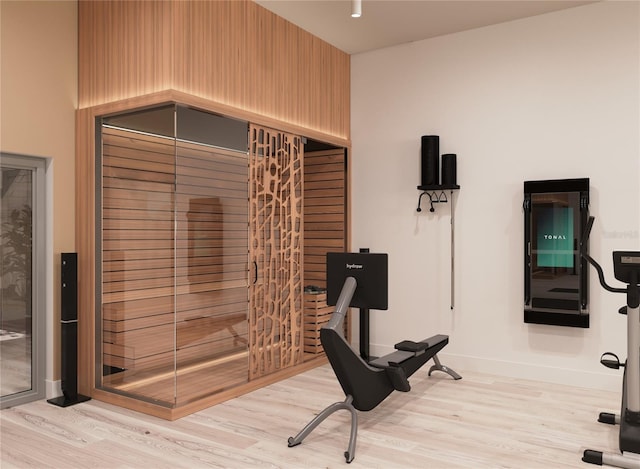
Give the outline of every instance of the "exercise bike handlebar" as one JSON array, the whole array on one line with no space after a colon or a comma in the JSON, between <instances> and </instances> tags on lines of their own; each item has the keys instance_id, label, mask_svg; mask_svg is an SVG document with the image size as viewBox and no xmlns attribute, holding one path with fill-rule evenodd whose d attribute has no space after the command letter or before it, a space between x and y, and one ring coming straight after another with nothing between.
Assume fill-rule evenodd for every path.
<instances>
[{"instance_id":1,"label":"exercise bike handlebar","mask_svg":"<svg viewBox=\"0 0 640 469\"><path fill-rule=\"evenodd\" d=\"M597 262L587 254L586 249L587 243L595 218L590 216L585 227L581 240L580 247L580 255L585 259L596 269L601 286L606 290L615 293L627 293L627 288L616 288L608 285L605 280L603 270Z\"/></svg>"}]
</instances>

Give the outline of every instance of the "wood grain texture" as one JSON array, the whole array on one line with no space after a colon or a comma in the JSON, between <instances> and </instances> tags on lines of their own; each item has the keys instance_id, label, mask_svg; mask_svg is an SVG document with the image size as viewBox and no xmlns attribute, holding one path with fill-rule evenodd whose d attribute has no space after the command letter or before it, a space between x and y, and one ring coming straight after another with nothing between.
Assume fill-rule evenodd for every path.
<instances>
[{"instance_id":1,"label":"wood grain texture","mask_svg":"<svg viewBox=\"0 0 640 469\"><path fill-rule=\"evenodd\" d=\"M301 363L303 359L302 315L303 275L303 165L304 151L301 137L291 134L251 124L249 131L249 232L249 254L255 274L255 280L251 283L249 291L249 375L251 379Z\"/></svg>"},{"instance_id":2,"label":"wood grain texture","mask_svg":"<svg viewBox=\"0 0 640 469\"><path fill-rule=\"evenodd\" d=\"M90 109L82 109L77 111L76 120L76 192L76 249L78 256L78 393L90 396L95 383L93 381L95 366L95 297L96 293L95 282L95 234L96 228L95 205L95 116ZM55 376L60 376L58 370Z\"/></svg>"},{"instance_id":3,"label":"wood grain texture","mask_svg":"<svg viewBox=\"0 0 640 469\"><path fill-rule=\"evenodd\" d=\"M346 186L345 150L340 148L333 150L326 150L306 153L304 161L305 176L304 197L305 213L304 236L304 243L305 255L304 259L305 285L315 285L321 287L326 287L326 252L343 252L347 250L347 234L346 215L347 211Z\"/></svg>"},{"instance_id":4,"label":"wood grain texture","mask_svg":"<svg viewBox=\"0 0 640 469\"><path fill-rule=\"evenodd\" d=\"M172 89L345 139L350 136L350 56L249 0L220 1L132 0L80 0L79 7L79 107L84 108L165 90Z\"/></svg>"},{"instance_id":5,"label":"wood grain texture","mask_svg":"<svg viewBox=\"0 0 640 469\"><path fill-rule=\"evenodd\" d=\"M320 330L329 320L335 308L327 305L326 299L326 293L304 293L304 307L303 311L304 317L304 349L305 353L314 354L324 353L320 337Z\"/></svg>"},{"instance_id":6,"label":"wood grain texture","mask_svg":"<svg viewBox=\"0 0 640 469\"><path fill-rule=\"evenodd\" d=\"M254 468L258 467L299 468L345 468L343 453L347 445L350 419L347 412L338 412L325 421L297 447L287 448L287 438L297 433L316 413L329 404L343 399L343 394L328 364L171 422L94 400L64 409L40 401L0 411L0 466L10 468L36 467L70 469L91 467L112 468ZM618 428L596 422L598 412L615 410L619 403L619 393L486 375L458 369L464 379L457 381L437 372L430 378L421 370L411 378L412 390L408 393L394 393L375 410L359 413L359 428L355 459L349 466L355 468L515 469L586 468L580 459L585 448L616 451Z\"/></svg>"}]
</instances>

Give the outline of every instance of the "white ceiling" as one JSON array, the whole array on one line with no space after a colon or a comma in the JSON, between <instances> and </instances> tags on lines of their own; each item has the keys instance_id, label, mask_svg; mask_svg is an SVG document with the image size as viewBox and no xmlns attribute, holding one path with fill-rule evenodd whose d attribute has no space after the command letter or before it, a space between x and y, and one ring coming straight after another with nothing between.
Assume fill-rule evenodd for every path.
<instances>
[{"instance_id":1,"label":"white ceiling","mask_svg":"<svg viewBox=\"0 0 640 469\"><path fill-rule=\"evenodd\" d=\"M490 25L578 6L593 2L574 0L362 0L362 17L351 18L351 0L254 0L260 5L349 54L354 54Z\"/></svg>"}]
</instances>

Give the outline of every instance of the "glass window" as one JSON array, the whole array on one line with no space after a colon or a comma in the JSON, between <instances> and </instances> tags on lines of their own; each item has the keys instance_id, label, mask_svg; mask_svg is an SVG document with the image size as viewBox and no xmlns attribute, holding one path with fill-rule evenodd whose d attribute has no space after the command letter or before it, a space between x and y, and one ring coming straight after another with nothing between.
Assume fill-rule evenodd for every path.
<instances>
[{"instance_id":1,"label":"glass window","mask_svg":"<svg viewBox=\"0 0 640 469\"><path fill-rule=\"evenodd\" d=\"M44 305L44 174L45 164L43 159L16 155L0 154L0 205L0 236L1 240L0 255L0 397L3 408L44 397Z\"/></svg>"}]
</instances>

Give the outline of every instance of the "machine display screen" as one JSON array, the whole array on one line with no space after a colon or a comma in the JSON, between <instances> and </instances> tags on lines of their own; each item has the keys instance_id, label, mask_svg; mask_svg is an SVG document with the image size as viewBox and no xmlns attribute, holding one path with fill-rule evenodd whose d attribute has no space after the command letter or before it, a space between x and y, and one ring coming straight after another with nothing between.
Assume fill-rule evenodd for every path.
<instances>
[{"instance_id":1,"label":"machine display screen","mask_svg":"<svg viewBox=\"0 0 640 469\"><path fill-rule=\"evenodd\" d=\"M331 252L326 255L327 269L327 304L335 306L347 277L355 278L357 286L350 303L351 307L381 310L386 310L388 306L388 254L372 253L341 253Z\"/></svg>"},{"instance_id":2,"label":"machine display screen","mask_svg":"<svg viewBox=\"0 0 640 469\"><path fill-rule=\"evenodd\" d=\"M558 268L562 267L569 268L574 268L574 215L572 207L537 207L535 211L536 233L536 246L537 256L536 263L538 267L547 267Z\"/></svg>"}]
</instances>

